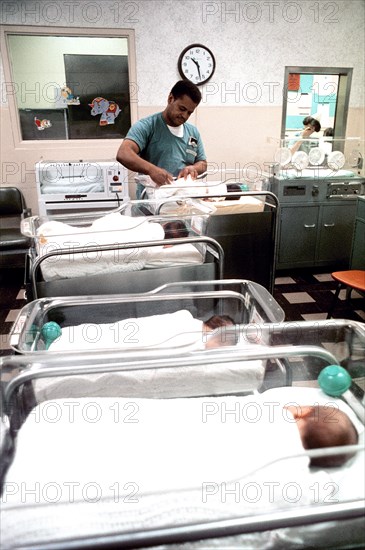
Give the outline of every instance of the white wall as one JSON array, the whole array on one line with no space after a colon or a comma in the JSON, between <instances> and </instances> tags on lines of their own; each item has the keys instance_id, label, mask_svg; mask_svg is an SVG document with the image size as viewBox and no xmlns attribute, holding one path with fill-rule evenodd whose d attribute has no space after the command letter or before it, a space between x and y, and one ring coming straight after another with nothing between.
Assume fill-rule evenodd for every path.
<instances>
[{"instance_id":1,"label":"white wall","mask_svg":"<svg viewBox=\"0 0 365 550\"><path fill-rule=\"evenodd\" d=\"M271 137L280 138L284 66L354 67L347 135L364 136L364 18L365 4L363 0L318 0L314 2L303 0L286 1L282 0L224 1L171 0L103 1L80 0L73 2L38 0L1 2L2 24L78 27L127 28L135 29L138 99L138 117L163 108L170 88L179 78L177 60L181 51L189 44L198 42L210 47L216 58L216 73L207 85L202 87L203 100L192 120L198 127L204 139L208 160L218 165L238 163L242 166L254 162L262 166L273 159L273 143ZM6 185L17 183L24 191L29 202L36 208L36 199L33 166L40 154L29 144L16 149L12 137L12 130L7 104L4 100L1 106L2 126L1 160L2 164L2 183ZM118 140L111 140L97 147L92 143L68 144L62 147L57 143L44 146L43 158L48 159L113 158L118 146Z\"/></svg>"}]
</instances>

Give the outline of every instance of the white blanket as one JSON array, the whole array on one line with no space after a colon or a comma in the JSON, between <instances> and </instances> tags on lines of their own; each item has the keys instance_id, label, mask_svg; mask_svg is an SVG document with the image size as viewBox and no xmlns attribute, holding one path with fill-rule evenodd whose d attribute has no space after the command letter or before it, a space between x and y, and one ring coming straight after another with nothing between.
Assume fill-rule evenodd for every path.
<instances>
[{"instance_id":1,"label":"white blanket","mask_svg":"<svg viewBox=\"0 0 365 550\"><path fill-rule=\"evenodd\" d=\"M192 244L186 243L188 244L170 245L162 247L154 247L157 249L150 248L148 256L146 261L145 268L156 268L168 265L171 267L185 265L199 265L204 263L204 255Z\"/></svg>"},{"instance_id":2,"label":"white blanket","mask_svg":"<svg viewBox=\"0 0 365 550\"><path fill-rule=\"evenodd\" d=\"M140 495L170 491L200 489L208 482L218 484L246 478L259 479L252 472L273 460L303 451L299 433L289 412L273 409L256 396L240 397L233 396L220 398L162 399L102 399L57 400L40 404L30 415L18 434L16 457L6 477L7 482L39 483L43 487L52 481L62 484L69 482L87 483L92 480L99 484L105 496L112 496L111 485L116 482L133 482L138 486ZM294 461L295 469L306 471L308 461L306 457ZM270 466L271 471L282 479L287 477L287 473ZM8 502L20 502L20 494L9 496Z\"/></svg>"},{"instance_id":3,"label":"white blanket","mask_svg":"<svg viewBox=\"0 0 365 550\"><path fill-rule=\"evenodd\" d=\"M203 322L194 318L188 310L181 310L170 314L152 315L148 317L130 318L113 323L98 324L94 323L86 323L75 326L63 327L61 335L49 347L49 351L59 351L82 350L91 351L95 349L132 349L144 347L153 349L166 347L170 349L182 347L189 348L195 346L202 347L204 342Z\"/></svg>"},{"instance_id":4,"label":"white blanket","mask_svg":"<svg viewBox=\"0 0 365 550\"><path fill-rule=\"evenodd\" d=\"M69 278L106 273L136 271L144 268L150 252L147 248L136 248L130 249L92 252L88 251L89 246L134 242L164 240L164 231L160 223L154 223L143 217L134 217L123 216L117 213L111 213L93 222L90 227L82 228L76 228L61 222L53 221L46 222L40 226L37 233L38 241L38 252L41 257L46 253L68 248L71 253L64 255L56 255L45 260L41 265L42 275L46 281L57 280L61 278ZM78 254L72 253L73 249L83 247L83 252Z\"/></svg>"},{"instance_id":5,"label":"white blanket","mask_svg":"<svg viewBox=\"0 0 365 550\"><path fill-rule=\"evenodd\" d=\"M75 397L86 396L91 397L128 395L135 397L173 397L211 395L241 391L253 391L261 386L265 371L264 361L256 360L247 361L244 366L244 377L241 363L235 362L225 363L224 358L219 364L211 364L208 356L207 364L192 368L188 367L140 370L136 371L81 375L38 379L33 382L37 402L64 397ZM87 351L106 349L123 349L131 351L136 349L155 350L165 354L185 354L205 347L207 335L203 330L203 323L186 310L181 310L174 313L133 319L129 318L112 324L94 324L90 323L62 328L62 335L50 345L48 352Z\"/></svg>"},{"instance_id":6,"label":"white blanket","mask_svg":"<svg viewBox=\"0 0 365 550\"><path fill-rule=\"evenodd\" d=\"M172 182L171 184L158 187L146 187L149 198L161 199L174 196L187 197L191 197L205 195L210 195L227 194L227 187L225 183L219 182L206 182L199 180L193 180L189 175L186 179L180 178Z\"/></svg>"}]
</instances>

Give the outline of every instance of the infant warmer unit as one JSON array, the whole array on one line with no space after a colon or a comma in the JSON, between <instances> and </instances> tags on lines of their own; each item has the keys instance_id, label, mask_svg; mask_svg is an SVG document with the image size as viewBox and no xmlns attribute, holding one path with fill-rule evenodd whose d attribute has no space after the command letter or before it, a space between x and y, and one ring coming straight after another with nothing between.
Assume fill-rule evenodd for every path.
<instances>
[{"instance_id":1,"label":"infant warmer unit","mask_svg":"<svg viewBox=\"0 0 365 550\"><path fill-rule=\"evenodd\" d=\"M128 172L118 161L89 161L67 162L39 161L35 166L37 189L40 215L45 216L49 214L63 214L71 210L84 211L93 211L115 209L124 201L129 200L128 181Z\"/></svg>"}]
</instances>

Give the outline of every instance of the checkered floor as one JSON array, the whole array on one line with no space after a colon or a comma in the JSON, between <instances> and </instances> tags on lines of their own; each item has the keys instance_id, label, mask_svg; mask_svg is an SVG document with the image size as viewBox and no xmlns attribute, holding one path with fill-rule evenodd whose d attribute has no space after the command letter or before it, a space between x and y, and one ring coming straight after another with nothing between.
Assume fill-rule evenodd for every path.
<instances>
[{"instance_id":1,"label":"checkered floor","mask_svg":"<svg viewBox=\"0 0 365 550\"><path fill-rule=\"evenodd\" d=\"M332 278L330 273L317 273L309 270L305 271L300 271L288 274L278 274L275 280L274 296L277 301L284 310L287 321L305 320L312 321L326 319L328 311L333 300L333 295L336 288L337 284ZM333 312L333 318L342 319L348 319L363 322L365 322L365 298L355 291L352 291L350 300L346 300L346 289L340 291L339 298Z\"/></svg>"},{"instance_id":2,"label":"checkered floor","mask_svg":"<svg viewBox=\"0 0 365 550\"><path fill-rule=\"evenodd\" d=\"M332 300L336 284L331 277L330 273L319 273L301 270L303 271L288 274L279 273L275 281L274 297L283 309L287 321L308 320L317 320L326 319L327 313ZM7 270L0 270L0 355L7 355L12 353L9 341L9 334L11 327L17 316L19 311L26 303L24 294L23 275L22 270L11 269ZM365 298L353 291L350 303L346 299L346 291L342 290L332 317L339 319L348 319L365 322Z\"/></svg>"}]
</instances>

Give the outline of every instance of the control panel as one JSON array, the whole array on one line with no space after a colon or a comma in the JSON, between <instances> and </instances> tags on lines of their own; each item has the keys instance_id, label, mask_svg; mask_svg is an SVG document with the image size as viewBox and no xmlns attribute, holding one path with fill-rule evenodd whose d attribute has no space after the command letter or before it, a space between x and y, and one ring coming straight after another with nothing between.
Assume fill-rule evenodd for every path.
<instances>
[{"instance_id":1,"label":"control panel","mask_svg":"<svg viewBox=\"0 0 365 550\"><path fill-rule=\"evenodd\" d=\"M364 191L362 188L363 184L356 182L333 182L327 184L327 198L342 198L344 199L349 198L353 199L357 195L362 195Z\"/></svg>"}]
</instances>

